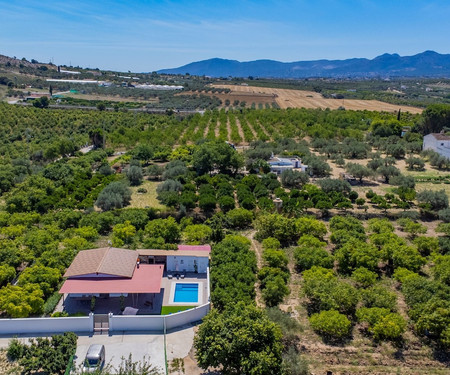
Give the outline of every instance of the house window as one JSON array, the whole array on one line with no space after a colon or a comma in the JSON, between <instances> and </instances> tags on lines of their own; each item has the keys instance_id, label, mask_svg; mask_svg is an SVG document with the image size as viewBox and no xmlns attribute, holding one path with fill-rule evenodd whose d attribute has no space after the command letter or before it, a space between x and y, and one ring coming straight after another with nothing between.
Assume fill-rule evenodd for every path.
<instances>
[{"instance_id":1,"label":"house window","mask_svg":"<svg viewBox=\"0 0 450 375\"><path fill-rule=\"evenodd\" d=\"M441 143L441 146L444 146L444 143Z\"/></svg>"},{"instance_id":2,"label":"house window","mask_svg":"<svg viewBox=\"0 0 450 375\"><path fill-rule=\"evenodd\" d=\"M184 260L180 260L180 264L184 264Z\"/></svg>"}]
</instances>

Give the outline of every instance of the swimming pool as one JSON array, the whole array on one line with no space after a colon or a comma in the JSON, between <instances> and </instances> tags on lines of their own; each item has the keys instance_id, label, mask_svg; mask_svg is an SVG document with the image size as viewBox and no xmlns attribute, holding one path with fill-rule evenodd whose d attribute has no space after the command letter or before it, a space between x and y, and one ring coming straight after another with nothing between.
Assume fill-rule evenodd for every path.
<instances>
[{"instance_id":1,"label":"swimming pool","mask_svg":"<svg viewBox=\"0 0 450 375\"><path fill-rule=\"evenodd\" d=\"M198 283L176 283L175 289L174 300L175 303L183 302L186 303L197 303L198 301Z\"/></svg>"}]
</instances>

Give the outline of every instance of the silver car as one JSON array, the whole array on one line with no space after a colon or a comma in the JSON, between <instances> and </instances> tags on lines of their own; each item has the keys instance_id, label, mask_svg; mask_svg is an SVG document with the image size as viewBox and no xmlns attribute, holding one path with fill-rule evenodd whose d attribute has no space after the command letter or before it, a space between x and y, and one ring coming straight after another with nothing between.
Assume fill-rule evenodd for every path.
<instances>
[{"instance_id":1,"label":"silver car","mask_svg":"<svg viewBox=\"0 0 450 375\"><path fill-rule=\"evenodd\" d=\"M102 369L105 363L105 349L104 345L98 344L91 344L87 352L83 367L83 372L90 373L88 372L93 372L99 369Z\"/></svg>"}]
</instances>

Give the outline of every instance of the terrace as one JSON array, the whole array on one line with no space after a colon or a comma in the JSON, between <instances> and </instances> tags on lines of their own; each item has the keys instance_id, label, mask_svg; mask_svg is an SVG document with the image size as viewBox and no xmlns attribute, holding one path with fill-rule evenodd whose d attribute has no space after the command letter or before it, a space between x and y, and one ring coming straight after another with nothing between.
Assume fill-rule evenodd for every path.
<instances>
[{"instance_id":1,"label":"terrace","mask_svg":"<svg viewBox=\"0 0 450 375\"><path fill-rule=\"evenodd\" d=\"M209 291L207 274L203 274L187 273L183 279L171 278L170 280L165 273L161 280L161 288L160 293L152 293L130 294L123 298L123 303L119 295L112 297L108 294L100 294L96 299L94 313L101 314L113 313L114 315L118 315L122 314L121 307L131 307L138 310L136 315L160 315L162 311L167 310L175 313L179 307L181 311L189 307L195 307L207 303L209 298ZM87 315L91 310L91 296L79 297L66 297L62 300L55 311L64 311L70 314L82 313ZM198 284L198 302L174 302L174 296L176 284Z\"/></svg>"}]
</instances>

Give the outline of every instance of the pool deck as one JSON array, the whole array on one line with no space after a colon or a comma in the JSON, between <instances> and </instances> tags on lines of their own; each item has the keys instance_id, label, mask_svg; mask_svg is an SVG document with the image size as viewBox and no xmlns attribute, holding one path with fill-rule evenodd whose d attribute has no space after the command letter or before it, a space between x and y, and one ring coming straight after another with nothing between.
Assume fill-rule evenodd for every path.
<instances>
[{"instance_id":1,"label":"pool deck","mask_svg":"<svg viewBox=\"0 0 450 375\"><path fill-rule=\"evenodd\" d=\"M164 289L163 306L190 306L188 305L197 306L202 305L207 303L209 298L208 293L207 276L208 275L204 274L186 273L184 279L173 277L172 279L168 279L166 274L163 278L161 286ZM185 303L187 302L174 303L173 300L174 287L176 283L199 283L199 294L200 300L196 303Z\"/></svg>"}]
</instances>

